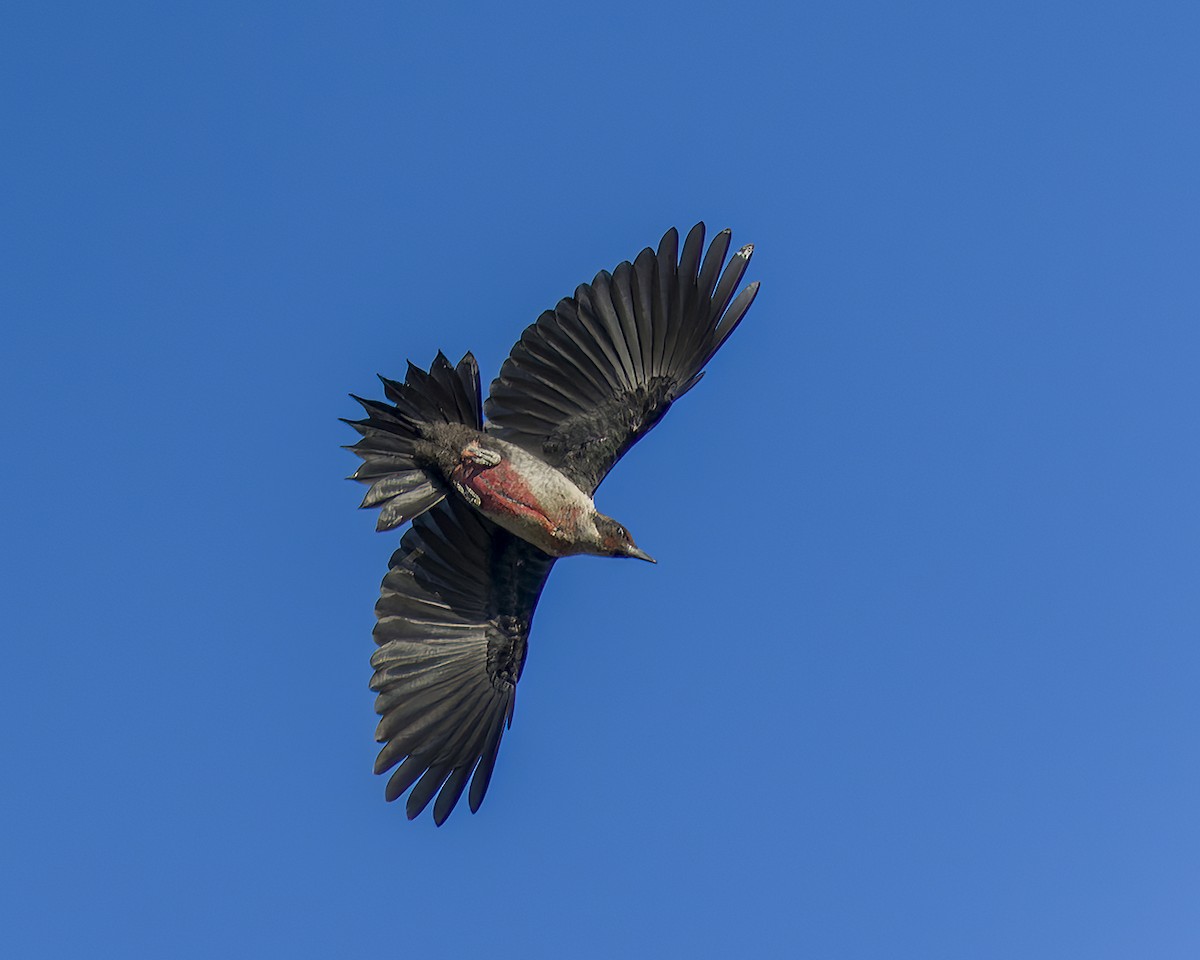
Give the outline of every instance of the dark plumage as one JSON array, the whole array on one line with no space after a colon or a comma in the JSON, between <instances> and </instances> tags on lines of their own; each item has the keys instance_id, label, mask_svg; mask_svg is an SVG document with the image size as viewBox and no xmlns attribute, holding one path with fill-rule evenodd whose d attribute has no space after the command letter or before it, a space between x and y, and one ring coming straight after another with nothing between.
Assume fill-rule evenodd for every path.
<instances>
[{"instance_id":1,"label":"dark plumage","mask_svg":"<svg viewBox=\"0 0 1200 960\"><path fill-rule=\"evenodd\" d=\"M427 373L410 363L405 383L382 379L389 403L358 399L368 416L350 423L363 437L352 448L364 461L352 478L371 485L361 506L381 508L378 530L414 521L391 560L378 604L371 688L377 692L378 740L385 743L374 766L378 774L395 768L385 790L389 801L409 790L406 813L413 819L435 798L434 819L442 824L470 782L469 803L474 813L487 791L503 732L510 725L534 610L556 557L582 553L649 559L618 522L596 511L591 496L612 467L703 375L703 368L744 316L759 288L754 282L734 297L753 249L741 247L725 265L731 233L719 232L702 259L704 226L695 226L678 252L678 233L670 229L658 246L583 285L524 331L481 405L478 367L469 353L454 367L440 352Z\"/></svg>"}]
</instances>

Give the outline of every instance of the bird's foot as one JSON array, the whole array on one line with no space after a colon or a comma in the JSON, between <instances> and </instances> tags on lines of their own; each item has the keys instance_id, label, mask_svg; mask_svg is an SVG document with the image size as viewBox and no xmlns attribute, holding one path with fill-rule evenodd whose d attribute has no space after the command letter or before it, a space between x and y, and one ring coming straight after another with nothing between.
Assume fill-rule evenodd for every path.
<instances>
[{"instance_id":1,"label":"bird's foot","mask_svg":"<svg viewBox=\"0 0 1200 960\"><path fill-rule=\"evenodd\" d=\"M482 503L482 499L476 491L456 480L452 481L454 488L461 497L474 507L479 507Z\"/></svg>"},{"instance_id":2,"label":"bird's foot","mask_svg":"<svg viewBox=\"0 0 1200 960\"><path fill-rule=\"evenodd\" d=\"M471 463L483 467L493 467L499 464L502 459L501 455L476 443L470 443L462 450L461 458L464 463Z\"/></svg>"}]
</instances>

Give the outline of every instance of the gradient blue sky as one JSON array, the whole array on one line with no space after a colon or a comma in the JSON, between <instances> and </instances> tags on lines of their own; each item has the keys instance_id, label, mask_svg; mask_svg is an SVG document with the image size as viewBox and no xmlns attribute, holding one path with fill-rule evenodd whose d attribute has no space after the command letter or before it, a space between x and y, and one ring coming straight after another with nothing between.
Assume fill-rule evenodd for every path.
<instances>
[{"instance_id":1,"label":"gradient blue sky","mask_svg":"<svg viewBox=\"0 0 1200 960\"><path fill-rule=\"evenodd\" d=\"M1200 956L1200 385L1200 8L1194 3L844 3L387 4L42 3L7 9L0 38L3 483L3 837L0 938L6 957L439 957L1190 958ZM372 533L373 516L357 512L347 392L376 392L374 374L472 349L490 380L523 327L578 283L699 218L758 246L748 277L764 284L752 312L703 381L605 483L598 497L660 565L576 559L557 566L538 613L516 718L481 813L408 823L372 774L371 609L396 536Z\"/></svg>"}]
</instances>

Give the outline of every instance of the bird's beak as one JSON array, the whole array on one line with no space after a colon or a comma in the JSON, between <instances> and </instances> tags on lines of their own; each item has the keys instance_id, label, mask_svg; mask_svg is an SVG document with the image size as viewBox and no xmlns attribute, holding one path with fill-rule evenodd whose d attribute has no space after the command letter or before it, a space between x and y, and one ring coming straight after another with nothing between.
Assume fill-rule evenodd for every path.
<instances>
[{"instance_id":1,"label":"bird's beak","mask_svg":"<svg viewBox=\"0 0 1200 960\"><path fill-rule=\"evenodd\" d=\"M626 555L635 558L657 564L656 560L639 548L631 544Z\"/></svg>"}]
</instances>

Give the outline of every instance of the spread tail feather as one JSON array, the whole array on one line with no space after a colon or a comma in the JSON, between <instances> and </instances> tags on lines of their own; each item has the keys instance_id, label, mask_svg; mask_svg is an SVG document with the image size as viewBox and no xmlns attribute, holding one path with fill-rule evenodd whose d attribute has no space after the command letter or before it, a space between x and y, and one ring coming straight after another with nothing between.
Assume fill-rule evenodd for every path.
<instances>
[{"instance_id":1,"label":"spread tail feather","mask_svg":"<svg viewBox=\"0 0 1200 960\"><path fill-rule=\"evenodd\" d=\"M410 363L404 383L380 377L390 404L351 395L366 410L367 418L355 421L343 419L363 437L349 448L365 461L350 478L371 485L360 506L364 508L381 507L376 530L390 530L424 513L445 498L446 492L440 476L418 453L424 439L421 425L432 423L462 423L476 430L482 430L482 403L478 366L470 352L454 367L440 351L427 372Z\"/></svg>"}]
</instances>

